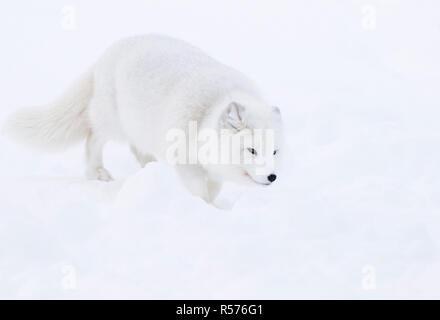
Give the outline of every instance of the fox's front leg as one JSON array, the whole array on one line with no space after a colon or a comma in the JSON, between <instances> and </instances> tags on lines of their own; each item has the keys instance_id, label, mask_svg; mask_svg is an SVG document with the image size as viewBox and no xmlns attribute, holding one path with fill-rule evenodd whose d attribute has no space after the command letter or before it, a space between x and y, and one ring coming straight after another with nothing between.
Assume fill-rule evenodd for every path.
<instances>
[{"instance_id":1,"label":"fox's front leg","mask_svg":"<svg viewBox=\"0 0 440 320\"><path fill-rule=\"evenodd\" d=\"M222 188L222 183L211 180L208 180L208 189L210 201L212 204L215 199L216 199Z\"/></svg>"},{"instance_id":2,"label":"fox's front leg","mask_svg":"<svg viewBox=\"0 0 440 320\"><path fill-rule=\"evenodd\" d=\"M176 167L179 176L182 182L189 192L195 196L200 197L208 203L212 204L219 192L221 188L221 184L211 181L208 177L204 169L197 165L180 165Z\"/></svg>"},{"instance_id":3,"label":"fox's front leg","mask_svg":"<svg viewBox=\"0 0 440 320\"><path fill-rule=\"evenodd\" d=\"M155 160L157 159L153 156L148 154L144 154L140 152L133 146L130 147L131 151L136 158L142 168L144 168L148 163L157 161Z\"/></svg>"}]
</instances>

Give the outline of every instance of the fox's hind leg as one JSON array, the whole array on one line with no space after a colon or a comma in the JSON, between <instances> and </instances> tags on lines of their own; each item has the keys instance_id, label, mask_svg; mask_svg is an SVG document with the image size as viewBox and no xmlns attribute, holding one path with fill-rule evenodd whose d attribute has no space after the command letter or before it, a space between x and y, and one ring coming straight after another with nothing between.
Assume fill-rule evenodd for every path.
<instances>
[{"instance_id":1,"label":"fox's hind leg","mask_svg":"<svg viewBox=\"0 0 440 320\"><path fill-rule=\"evenodd\" d=\"M157 161L155 157L151 155L147 154L144 154L140 152L133 146L130 147L131 151L136 158L142 168L143 168L149 163Z\"/></svg>"},{"instance_id":2,"label":"fox's hind leg","mask_svg":"<svg viewBox=\"0 0 440 320\"><path fill-rule=\"evenodd\" d=\"M107 141L99 137L92 132L90 132L87 139L86 146L86 166L87 164L86 174L87 178L91 180L112 181L113 179L109 172L103 167L103 150L104 146Z\"/></svg>"}]
</instances>

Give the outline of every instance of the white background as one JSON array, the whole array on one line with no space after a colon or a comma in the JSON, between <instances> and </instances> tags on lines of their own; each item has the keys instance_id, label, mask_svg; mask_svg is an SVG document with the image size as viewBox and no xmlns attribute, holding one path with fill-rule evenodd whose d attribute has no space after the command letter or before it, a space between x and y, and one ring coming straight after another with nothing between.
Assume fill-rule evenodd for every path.
<instances>
[{"instance_id":1,"label":"white background","mask_svg":"<svg viewBox=\"0 0 440 320\"><path fill-rule=\"evenodd\" d=\"M282 109L286 130L285 167L278 183L270 188L245 190L232 211L218 211L183 191L173 172L156 163L141 171L125 146L110 144L105 153L106 165L118 180L112 183L88 182L83 177L83 154L82 145L60 154L43 154L13 145L2 137L0 142L0 298L350 298L440 298L440 129L438 125L440 114L440 4L437 0L303 1L176 1L31 1L18 0L0 2L0 78L1 96L0 121L21 106L45 104L64 90L72 80L94 63L108 46L123 37L153 32L166 34L189 41L223 62L240 70L258 83L271 101ZM234 192L227 189L222 196L229 200Z\"/></svg>"}]
</instances>

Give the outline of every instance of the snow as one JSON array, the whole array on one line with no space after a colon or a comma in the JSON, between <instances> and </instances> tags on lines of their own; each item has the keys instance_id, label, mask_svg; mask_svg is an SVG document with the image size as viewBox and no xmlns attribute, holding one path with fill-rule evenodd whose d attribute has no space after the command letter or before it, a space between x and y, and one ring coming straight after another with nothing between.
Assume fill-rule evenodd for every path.
<instances>
[{"instance_id":1,"label":"snow","mask_svg":"<svg viewBox=\"0 0 440 320\"><path fill-rule=\"evenodd\" d=\"M222 61L238 68L255 80L282 110L286 129L285 161L280 181L270 188L239 189L229 185L221 196L221 203L234 205L231 210L221 211L186 193L172 170L165 164L151 164L141 171L125 146L110 143L105 152L106 165L117 180L111 183L89 182L83 178L83 145L59 154L43 154L17 146L1 137L0 144L0 298L185 298L271 299L308 298L440 298L440 148L439 106L440 4L436 1L326 1L226 1L215 3L203 1L108 1L104 2L70 1L77 18L72 29L63 24L66 7L58 1L46 0L33 3L26 1L1 2L1 32L4 45L0 58L2 97L0 121L19 106L42 104L53 98L93 62L110 43L128 35L150 32L164 33L192 42ZM372 8L376 15L376 24L364 22Z\"/></svg>"}]
</instances>

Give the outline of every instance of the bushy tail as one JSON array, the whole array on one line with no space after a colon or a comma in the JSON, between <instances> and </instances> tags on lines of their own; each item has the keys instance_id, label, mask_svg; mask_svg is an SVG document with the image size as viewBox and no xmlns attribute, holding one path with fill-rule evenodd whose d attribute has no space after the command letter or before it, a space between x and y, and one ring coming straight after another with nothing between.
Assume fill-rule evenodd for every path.
<instances>
[{"instance_id":1,"label":"bushy tail","mask_svg":"<svg viewBox=\"0 0 440 320\"><path fill-rule=\"evenodd\" d=\"M29 108L25 108L14 113L7 119L2 131L13 140L19 143L32 147L49 151L62 150L86 138L89 131L88 119L86 109L92 97L93 91L93 71L91 70L83 75L60 97L52 103L44 106Z\"/></svg>"}]
</instances>

